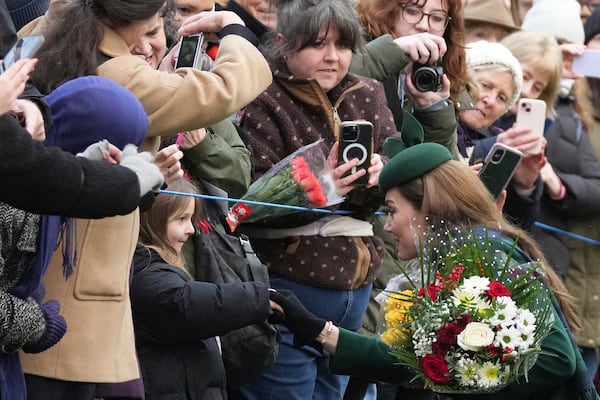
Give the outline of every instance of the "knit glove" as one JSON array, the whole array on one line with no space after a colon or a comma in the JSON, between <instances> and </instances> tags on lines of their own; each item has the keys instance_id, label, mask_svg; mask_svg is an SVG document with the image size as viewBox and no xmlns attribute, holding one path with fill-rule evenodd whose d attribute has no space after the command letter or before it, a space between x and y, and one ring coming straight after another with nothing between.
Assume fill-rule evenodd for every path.
<instances>
[{"instance_id":1,"label":"knit glove","mask_svg":"<svg viewBox=\"0 0 600 400\"><path fill-rule=\"evenodd\" d=\"M100 161L105 159L105 155L108 151L109 147L109 142L105 139L98 142L94 143L90 145L82 152L77 154L77 156L82 157L89 158L87 159L93 160Z\"/></svg>"},{"instance_id":2,"label":"knit glove","mask_svg":"<svg viewBox=\"0 0 600 400\"><path fill-rule=\"evenodd\" d=\"M26 344L21 348L27 353L39 353L53 346L64 336L67 327L65 319L60 315L58 314L60 307L59 303L55 300L49 300L49 301L40 305L40 307L44 315L46 327L44 332L39 340L33 343Z\"/></svg>"},{"instance_id":3,"label":"knit glove","mask_svg":"<svg viewBox=\"0 0 600 400\"><path fill-rule=\"evenodd\" d=\"M130 169L137 174L140 187L140 197L141 197L151 190L158 190L162 185L164 181L164 178L158 167L153 163L154 157L151 153L147 152L138 153L136 145L128 144L124 149L122 153L120 165L121 165Z\"/></svg>"},{"instance_id":4,"label":"knit glove","mask_svg":"<svg viewBox=\"0 0 600 400\"><path fill-rule=\"evenodd\" d=\"M313 343L326 325L326 320L316 316L306 309L293 292L289 290L282 289L275 291L269 290L270 299L281 306L284 310L285 316L281 322L285 326L294 334L294 345L297 347Z\"/></svg>"}]
</instances>

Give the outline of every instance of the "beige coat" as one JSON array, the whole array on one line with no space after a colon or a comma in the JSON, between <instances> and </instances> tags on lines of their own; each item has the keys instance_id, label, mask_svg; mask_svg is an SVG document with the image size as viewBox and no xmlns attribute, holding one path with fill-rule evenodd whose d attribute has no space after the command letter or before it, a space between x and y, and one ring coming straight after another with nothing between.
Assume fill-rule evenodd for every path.
<instances>
[{"instance_id":1,"label":"beige coat","mask_svg":"<svg viewBox=\"0 0 600 400\"><path fill-rule=\"evenodd\" d=\"M69 381L92 382L122 382L138 378L139 374L136 357L129 294L129 277L133 253L135 249L139 227L139 212L127 215L94 220L76 220L76 238L77 260L71 277L66 281L63 274L62 253L59 249L54 255L44 279L46 287L46 299L57 299L61 305L61 314L65 317L68 329L64 337L58 344L39 354L21 354L22 367L26 373Z\"/></svg>"},{"instance_id":2,"label":"beige coat","mask_svg":"<svg viewBox=\"0 0 600 400\"><path fill-rule=\"evenodd\" d=\"M114 80L134 93L141 102L149 118L150 126L147 139L141 149L154 150L158 148L159 136L170 136L180 132L209 126L226 118L252 101L272 83L272 73L265 59L252 43L237 35L227 35L220 42L218 55L211 72L201 71L191 68L179 68L173 74L156 70L139 57L131 55L128 46L118 34L108 27L104 26L104 39L99 49L112 59L100 65L98 69L98 75ZM53 1L47 14L29 23L19 31L19 36L35 33L44 33L47 18L59 15L62 1Z\"/></svg>"},{"instance_id":3,"label":"beige coat","mask_svg":"<svg viewBox=\"0 0 600 400\"><path fill-rule=\"evenodd\" d=\"M23 370L28 373L68 381L108 383L128 381L139 377L135 351L128 285L132 256L138 236L138 211L128 215L97 220L77 220L77 263L72 277L66 282L62 274L62 255L59 250L54 256L44 279L47 291L46 299L55 298L62 304L61 312L68 324L67 334L56 346L40 354L22 354ZM111 28L105 27L101 51L112 58L99 66L98 74L116 81L133 92L141 100L150 122L148 136L141 149L157 150L161 135L172 135L178 132L208 126L224 119L251 101L270 85L272 78L270 68L261 54L251 43L237 35L227 35L222 39L213 72L205 72L187 68L178 69L175 74L156 71L140 58L131 55L125 42ZM47 14L23 28L18 35L28 34L45 25L45 18L52 18L53 10L52 6Z\"/></svg>"}]
</instances>

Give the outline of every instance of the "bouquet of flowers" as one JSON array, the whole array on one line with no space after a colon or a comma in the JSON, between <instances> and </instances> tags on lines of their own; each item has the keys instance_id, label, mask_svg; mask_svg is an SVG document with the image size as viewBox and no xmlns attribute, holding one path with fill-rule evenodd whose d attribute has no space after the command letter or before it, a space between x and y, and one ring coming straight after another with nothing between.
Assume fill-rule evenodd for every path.
<instances>
[{"instance_id":1,"label":"bouquet of flowers","mask_svg":"<svg viewBox=\"0 0 600 400\"><path fill-rule=\"evenodd\" d=\"M343 198L336 193L334 182L321 147L322 139L302 147L279 162L257 180L251 184L246 193L230 210L226 219L233 232L240 223L256 222L269 218L279 217L311 208L320 208L330 206L342 202Z\"/></svg>"},{"instance_id":2,"label":"bouquet of flowers","mask_svg":"<svg viewBox=\"0 0 600 400\"><path fill-rule=\"evenodd\" d=\"M511 261L511 253L516 250L516 243L510 244L486 229L450 227L441 220L424 229L419 228L420 274L408 273L394 284L401 290L386 289L383 301L384 322L381 337L401 363L415 371L415 380L423 379L425 387L439 393L487 393L497 391L522 377L527 380L527 374L541 351L541 342L548 333L554 321L551 300L537 264L529 263L518 265ZM505 245L502 251L497 250L500 243Z\"/></svg>"}]
</instances>

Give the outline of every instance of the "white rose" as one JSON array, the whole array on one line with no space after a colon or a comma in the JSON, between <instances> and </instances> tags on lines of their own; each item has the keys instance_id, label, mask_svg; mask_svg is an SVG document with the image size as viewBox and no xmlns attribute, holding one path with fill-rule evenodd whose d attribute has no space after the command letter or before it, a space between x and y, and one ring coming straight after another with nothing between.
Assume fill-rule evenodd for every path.
<instances>
[{"instance_id":1,"label":"white rose","mask_svg":"<svg viewBox=\"0 0 600 400\"><path fill-rule=\"evenodd\" d=\"M487 324L476 322L470 322L465 328L457 337L457 343L462 349L470 351L476 351L491 344L494 338L494 333Z\"/></svg>"}]
</instances>

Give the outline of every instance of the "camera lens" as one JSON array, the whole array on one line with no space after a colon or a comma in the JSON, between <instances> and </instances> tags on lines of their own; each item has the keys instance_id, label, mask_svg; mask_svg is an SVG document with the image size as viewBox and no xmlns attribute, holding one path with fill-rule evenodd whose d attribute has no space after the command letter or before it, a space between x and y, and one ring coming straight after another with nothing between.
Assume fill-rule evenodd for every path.
<instances>
[{"instance_id":1,"label":"camera lens","mask_svg":"<svg viewBox=\"0 0 600 400\"><path fill-rule=\"evenodd\" d=\"M492 157L492 162L496 163L500 162L503 157L504 153L502 150L499 150L495 152Z\"/></svg>"},{"instance_id":2,"label":"camera lens","mask_svg":"<svg viewBox=\"0 0 600 400\"><path fill-rule=\"evenodd\" d=\"M412 80L414 84L416 89L422 92L434 91L434 92L439 90L441 86L441 81L443 72L441 67L433 65L427 65L415 64L414 69L412 75Z\"/></svg>"}]
</instances>

